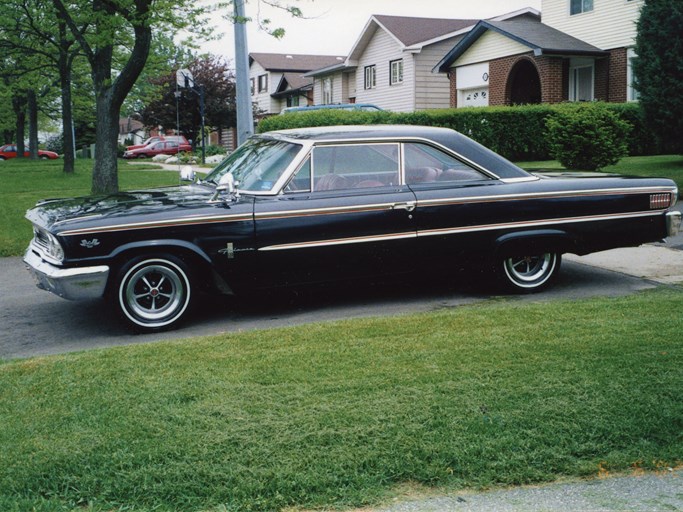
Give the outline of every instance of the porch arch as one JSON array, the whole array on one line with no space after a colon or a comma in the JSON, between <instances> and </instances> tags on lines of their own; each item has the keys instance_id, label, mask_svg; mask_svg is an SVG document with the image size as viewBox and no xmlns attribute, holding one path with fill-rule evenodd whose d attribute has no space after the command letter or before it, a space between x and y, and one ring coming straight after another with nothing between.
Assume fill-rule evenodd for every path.
<instances>
[{"instance_id":1,"label":"porch arch","mask_svg":"<svg viewBox=\"0 0 683 512\"><path fill-rule=\"evenodd\" d=\"M533 60L526 57L522 57L513 65L509 72L506 87L506 104L510 105L521 104L538 104L542 102L541 81L539 72Z\"/></svg>"}]
</instances>

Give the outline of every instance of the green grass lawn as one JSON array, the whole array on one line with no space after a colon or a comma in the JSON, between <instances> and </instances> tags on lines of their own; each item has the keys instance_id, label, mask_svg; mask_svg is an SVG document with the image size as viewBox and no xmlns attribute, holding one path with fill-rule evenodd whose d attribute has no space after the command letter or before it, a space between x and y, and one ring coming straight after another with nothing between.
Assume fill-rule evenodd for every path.
<instances>
[{"instance_id":1,"label":"green grass lawn","mask_svg":"<svg viewBox=\"0 0 683 512\"><path fill-rule=\"evenodd\" d=\"M67 175L62 172L62 160L46 161L10 160L0 162L0 244L0 257L21 255L26 248L32 236L31 224L23 218L26 210L35 205L36 201L47 198L83 196L90 193L92 178L92 160L77 160L75 174ZM119 165L119 183L122 190L157 186L178 184L178 172L150 171L153 167L130 166L122 161Z\"/></svg>"},{"instance_id":2,"label":"green grass lawn","mask_svg":"<svg viewBox=\"0 0 683 512\"><path fill-rule=\"evenodd\" d=\"M417 315L348 321L117 348L0 364L0 510L179 511L295 510L355 507L387 500L402 485L435 487L442 490L524 484L638 469L659 469L683 465L683 346L681 342L683 289L674 287L622 298L548 303L520 303L508 300Z\"/></svg>"}]
</instances>

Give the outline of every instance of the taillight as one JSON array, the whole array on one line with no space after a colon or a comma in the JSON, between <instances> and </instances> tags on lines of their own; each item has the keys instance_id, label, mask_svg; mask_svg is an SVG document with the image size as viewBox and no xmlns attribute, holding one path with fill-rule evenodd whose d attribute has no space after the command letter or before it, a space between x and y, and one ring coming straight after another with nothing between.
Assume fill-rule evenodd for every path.
<instances>
[{"instance_id":1,"label":"taillight","mask_svg":"<svg viewBox=\"0 0 683 512\"><path fill-rule=\"evenodd\" d=\"M657 193L650 195L650 209L661 209L668 208L672 203L672 193Z\"/></svg>"}]
</instances>

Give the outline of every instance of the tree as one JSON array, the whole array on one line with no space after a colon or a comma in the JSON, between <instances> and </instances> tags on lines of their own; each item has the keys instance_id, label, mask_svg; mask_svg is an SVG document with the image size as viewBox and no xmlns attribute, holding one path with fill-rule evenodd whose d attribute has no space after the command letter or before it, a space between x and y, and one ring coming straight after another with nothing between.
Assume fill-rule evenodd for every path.
<instances>
[{"instance_id":1,"label":"tree","mask_svg":"<svg viewBox=\"0 0 683 512\"><path fill-rule=\"evenodd\" d=\"M683 152L683 34L681 30L683 23L683 2L679 0L646 0L638 24L635 50L638 56L634 62L635 87L640 95L640 104L647 124L663 145L663 149L680 153Z\"/></svg>"},{"instance_id":2,"label":"tree","mask_svg":"<svg viewBox=\"0 0 683 512\"><path fill-rule=\"evenodd\" d=\"M170 74L151 80L158 88L157 98L149 102L141 112L144 123L148 126L161 126L165 129L176 129L179 121L179 132L196 142L200 137L199 129L201 122L198 95L187 89L176 89L176 68ZM224 59L215 56L194 59L187 67L194 79L195 89L203 87L205 99L205 124L211 126L218 129L235 126L235 86L233 73ZM181 92L176 104L176 91Z\"/></svg>"},{"instance_id":3,"label":"tree","mask_svg":"<svg viewBox=\"0 0 683 512\"><path fill-rule=\"evenodd\" d=\"M53 0L58 15L66 24L88 61L95 94L97 122L96 133L96 152L93 171L92 190L93 194L105 194L118 192L118 168L117 153L118 124L122 105L143 70L148 57L153 35L152 27L171 27L183 29L199 23L198 18L204 9L181 0L170 2L147 0ZM89 23L87 32L82 28Z\"/></svg>"}]
</instances>

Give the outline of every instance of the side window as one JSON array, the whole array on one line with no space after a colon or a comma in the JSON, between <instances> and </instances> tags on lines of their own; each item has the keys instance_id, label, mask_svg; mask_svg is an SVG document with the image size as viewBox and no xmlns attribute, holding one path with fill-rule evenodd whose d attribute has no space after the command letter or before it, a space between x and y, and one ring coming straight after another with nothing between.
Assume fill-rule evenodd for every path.
<instances>
[{"instance_id":1,"label":"side window","mask_svg":"<svg viewBox=\"0 0 683 512\"><path fill-rule=\"evenodd\" d=\"M469 165L442 151L426 144L414 143L406 143L404 147L405 169L405 179L407 184L415 184L429 182L455 182L471 180L488 180L489 178Z\"/></svg>"},{"instance_id":2,"label":"side window","mask_svg":"<svg viewBox=\"0 0 683 512\"><path fill-rule=\"evenodd\" d=\"M285 193L307 192L311 192L311 159L310 155L296 172L293 177L287 185L285 189Z\"/></svg>"},{"instance_id":3,"label":"side window","mask_svg":"<svg viewBox=\"0 0 683 512\"><path fill-rule=\"evenodd\" d=\"M312 181L315 191L321 191L370 188L395 185L399 183L399 145L394 143L378 143L374 144L356 144L315 147L313 152Z\"/></svg>"}]
</instances>

